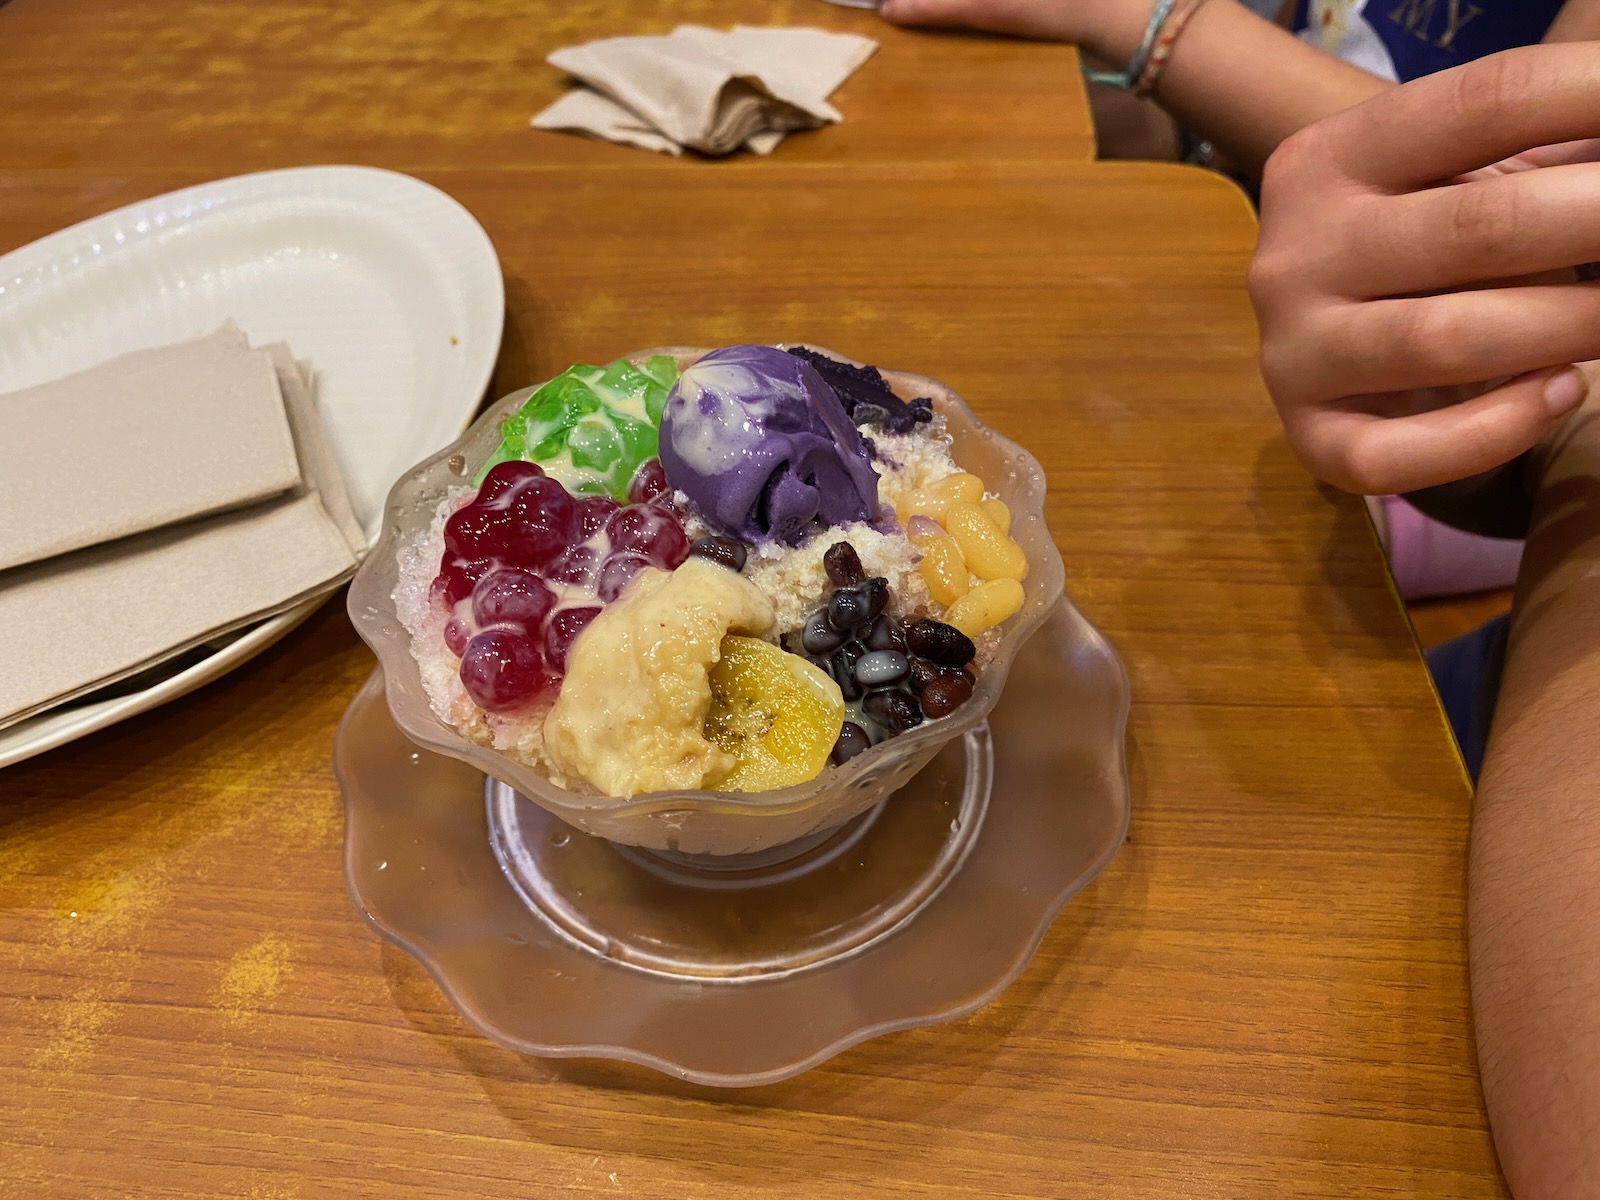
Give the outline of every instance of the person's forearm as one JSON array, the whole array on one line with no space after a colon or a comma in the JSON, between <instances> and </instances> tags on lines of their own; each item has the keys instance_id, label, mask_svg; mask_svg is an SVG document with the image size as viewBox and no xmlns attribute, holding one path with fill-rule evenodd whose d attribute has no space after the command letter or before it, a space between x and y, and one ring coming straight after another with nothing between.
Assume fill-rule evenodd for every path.
<instances>
[{"instance_id":1,"label":"person's forearm","mask_svg":"<svg viewBox=\"0 0 1600 1200\"><path fill-rule=\"evenodd\" d=\"M1213 142L1232 161L1255 173L1283 140L1303 127L1394 86L1386 81L1318 50L1231 0L1210 0L1199 9L1181 35L1155 92L1155 99L1187 129ZM1142 38L1150 12L1148 3L1108 3L1097 35L1082 48L1093 57L1121 66L1129 63Z\"/></svg>"},{"instance_id":2,"label":"person's forearm","mask_svg":"<svg viewBox=\"0 0 1600 1200\"><path fill-rule=\"evenodd\" d=\"M1486 1101L1502 1165L1517 1200L1590 1195L1600 1175L1600 413L1585 410L1563 429L1540 480L1514 611L1506 665L1474 814L1469 882L1470 960L1479 1057Z\"/></svg>"},{"instance_id":3,"label":"person's forearm","mask_svg":"<svg viewBox=\"0 0 1600 1200\"><path fill-rule=\"evenodd\" d=\"M1544 42L1566 42L1600 39L1600 0L1567 0L1547 31Z\"/></svg>"}]
</instances>

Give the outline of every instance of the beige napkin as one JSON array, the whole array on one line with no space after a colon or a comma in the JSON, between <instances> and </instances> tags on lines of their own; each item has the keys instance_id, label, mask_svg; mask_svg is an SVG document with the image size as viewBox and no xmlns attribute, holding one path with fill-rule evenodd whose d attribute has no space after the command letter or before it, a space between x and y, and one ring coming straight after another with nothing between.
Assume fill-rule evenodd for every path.
<instances>
[{"instance_id":1,"label":"beige napkin","mask_svg":"<svg viewBox=\"0 0 1600 1200\"><path fill-rule=\"evenodd\" d=\"M606 39L553 52L547 60L593 88L567 94L532 119L533 127L574 131L667 153L680 154L685 147L718 156L743 148L769 154L786 132L842 120L827 97L875 51L877 43L861 36L803 28L736 27L728 33L697 26L679 26L671 35Z\"/></svg>"},{"instance_id":2,"label":"beige napkin","mask_svg":"<svg viewBox=\"0 0 1600 1200\"><path fill-rule=\"evenodd\" d=\"M265 348L275 367L294 444L303 475L301 490L314 493L357 562L364 558L368 547L365 534L352 509L344 482L316 409L312 387L313 377L309 364L295 361L286 343L279 342Z\"/></svg>"},{"instance_id":3,"label":"beige napkin","mask_svg":"<svg viewBox=\"0 0 1600 1200\"><path fill-rule=\"evenodd\" d=\"M210 640L276 613L337 585L352 572L367 548L316 411L308 366L296 362L282 343L251 352L231 325L213 337L266 364L279 418L290 438L290 462L298 461L292 489L255 505L191 519L0 572L0 627L8 631L0 649L0 728L134 675ZM181 390L182 376L168 378L164 395Z\"/></svg>"},{"instance_id":4,"label":"beige napkin","mask_svg":"<svg viewBox=\"0 0 1600 1200\"><path fill-rule=\"evenodd\" d=\"M354 556L314 493L305 491L246 510L215 515L0 574L0 626L8 630L0 670L0 728L85 694L324 590L354 569Z\"/></svg>"},{"instance_id":5,"label":"beige napkin","mask_svg":"<svg viewBox=\"0 0 1600 1200\"><path fill-rule=\"evenodd\" d=\"M0 397L0 570L280 494L299 483L300 473L273 360L265 351L252 351L239 329L227 325L208 337L175 345L137 351L52 382Z\"/></svg>"}]
</instances>

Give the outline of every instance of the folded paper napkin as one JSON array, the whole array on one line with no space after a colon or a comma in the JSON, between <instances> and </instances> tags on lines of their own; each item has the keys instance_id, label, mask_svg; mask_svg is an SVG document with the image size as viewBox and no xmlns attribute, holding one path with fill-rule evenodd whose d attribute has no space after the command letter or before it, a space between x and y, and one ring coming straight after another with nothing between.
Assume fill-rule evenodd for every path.
<instances>
[{"instance_id":1,"label":"folded paper napkin","mask_svg":"<svg viewBox=\"0 0 1600 1200\"><path fill-rule=\"evenodd\" d=\"M678 156L684 148L720 156L742 148L770 154L787 131L817 127L843 119L827 97L876 50L876 41L855 35L804 28L734 27L729 33L697 26L680 26L669 35L611 38L556 51L547 60L588 85L561 98L532 119L535 128L573 131Z\"/></svg>"},{"instance_id":2,"label":"folded paper napkin","mask_svg":"<svg viewBox=\"0 0 1600 1200\"><path fill-rule=\"evenodd\" d=\"M236 329L175 346L136 351L71 376L0 397L0 479L6 480L0 514L0 570L261 499L290 489L300 477L274 363L266 353L252 354Z\"/></svg>"},{"instance_id":3,"label":"folded paper napkin","mask_svg":"<svg viewBox=\"0 0 1600 1200\"><path fill-rule=\"evenodd\" d=\"M315 408L310 370L282 344L253 350L241 332L230 324L208 338L127 355L36 389L0 396L0 416L25 414L29 459L10 463L18 471L0 475L0 510L30 512L35 527L11 526L0 576L0 627L8 631L0 655L0 728L104 687L329 589L351 573L367 547ZM82 423L87 414L109 421L129 462L83 441L99 431ZM57 506L37 504L39 490L65 501Z\"/></svg>"}]
</instances>

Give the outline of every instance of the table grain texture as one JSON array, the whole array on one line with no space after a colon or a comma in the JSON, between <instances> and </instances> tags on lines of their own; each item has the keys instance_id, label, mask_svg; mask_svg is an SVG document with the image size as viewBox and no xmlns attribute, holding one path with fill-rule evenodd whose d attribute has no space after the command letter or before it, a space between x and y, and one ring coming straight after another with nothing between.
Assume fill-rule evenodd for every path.
<instances>
[{"instance_id":1,"label":"table grain texture","mask_svg":"<svg viewBox=\"0 0 1600 1200\"><path fill-rule=\"evenodd\" d=\"M205 179L276 166L352 161L410 171L460 198L491 234L507 276L508 322L493 393L645 345L796 339L942 378L1047 466L1050 519L1076 600L1121 652L1131 674L1132 829L1118 859L1059 918L1018 983L968 1019L872 1040L787 1083L726 1093L613 1063L524 1059L472 1033L417 964L375 937L348 906L340 873L341 813L329 756L336 721L373 664L336 601L266 654L188 698L0 773L0 1198L229 1197L257 1200L537 1197L1474 1197L1503 1195L1476 1080L1464 960L1463 867L1471 795L1360 505L1317 489L1287 451L1255 368L1256 334L1241 282L1255 230L1246 200L1221 179L1174 166L1098 163L1070 49L905 32L817 2L378 0L351 5L16 0L0 9L0 252L112 207ZM585 38L739 20L865 30L883 48L836 96L845 124L788 140L770 160L680 161L524 128L563 85L542 55Z\"/></svg>"}]
</instances>

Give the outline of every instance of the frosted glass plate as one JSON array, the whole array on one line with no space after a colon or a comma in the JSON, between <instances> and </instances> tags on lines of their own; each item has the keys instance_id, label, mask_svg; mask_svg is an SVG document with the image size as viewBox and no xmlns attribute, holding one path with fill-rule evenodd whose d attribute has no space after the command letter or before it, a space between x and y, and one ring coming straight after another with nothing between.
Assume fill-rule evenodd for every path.
<instances>
[{"instance_id":1,"label":"frosted glass plate","mask_svg":"<svg viewBox=\"0 0 1600 1200\"><path fill-rule=\"evenodd\" d=\"M334 755L346 807L345 877L354 904L375 929L423 963L466 1019L492 1038L525 1054L623 1059L704 1084L745 1087L791 1077L872 1036L956 1018L992 1000L1019 975L1062 907L1109 863L1124 839L1130 812L1124 749L1129 684L1113 650L1065 597L1027 642L988 721L948 744L911 782L877 807L796 855L714 863L614 843L579 831L466 763L409 741L389 714L381 671L374 674L346 711Z\"/></svg>"}]
</instances>

